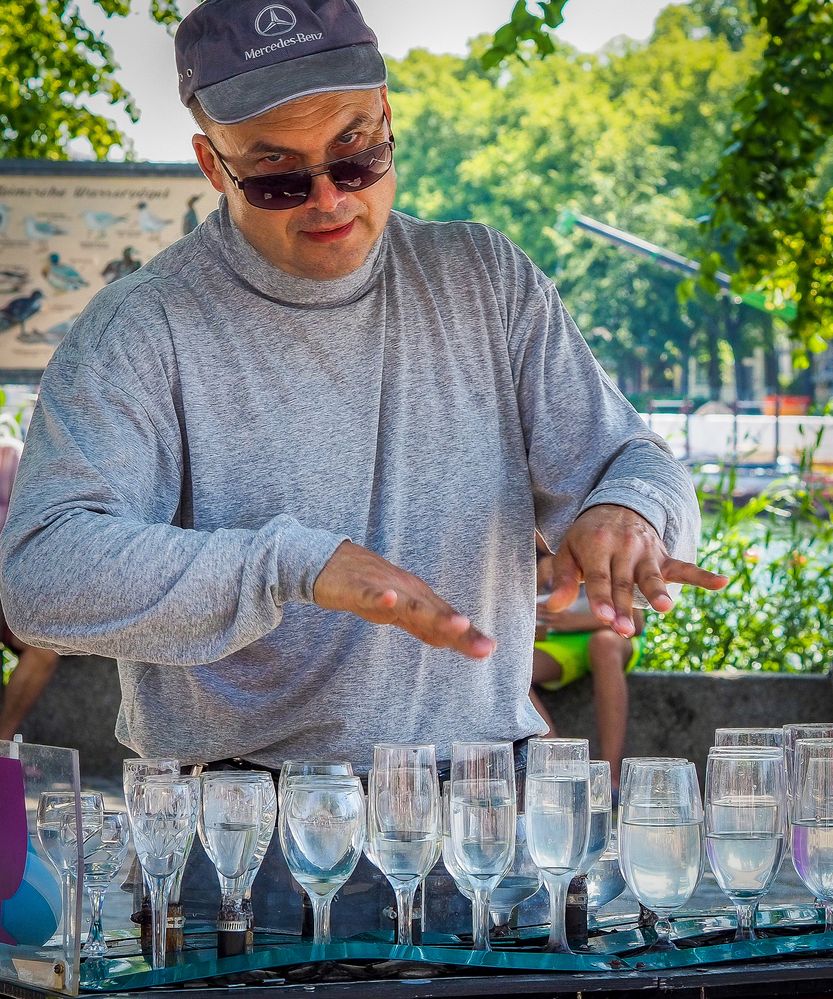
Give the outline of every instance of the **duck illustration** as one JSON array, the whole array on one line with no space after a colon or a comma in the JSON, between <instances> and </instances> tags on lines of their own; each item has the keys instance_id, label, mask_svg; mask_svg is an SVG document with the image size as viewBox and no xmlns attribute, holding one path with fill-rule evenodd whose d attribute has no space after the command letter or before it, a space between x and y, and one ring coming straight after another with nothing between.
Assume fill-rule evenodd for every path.
<instances>
[{"instance_id":1,"label":"duck illustration","mask_svg":"<svg viewBox=\"0 0 833 999\"><path fill-rule=\"evenodd\" d=\"M199 219L195 208L196 202L203 196L199 194L190 197L187 202L188 206L183 218L183 235L187 235L197 227L199 223Z\"/></svg>"},{"instance_id":2,"label":"duck illustration","mask_svg":"<svg viewBox=\"0 0 833 999\"><path fill-rule=\"evenodd\" d=\"M9 206L3 203L0 203L0 235L5 235L5 230L8 223L11 210Z\"/></svg>"},{"instance_id":3,"label":"duck illustration","mask_svg":"<svg viewBox=\"0 0 833 999\"><path fill-rule=\"evenodd\" d=\"M24 221L24 227L26 235L29 240L45 243L50 237L65 235L66 231L50 221L40 220L32 216L27 216Z\"/></svg>"},{"instance_id":4,"label":"duck illustration","mask_svg":"<svg viewBox=\"0 0 833 999\"><path fill-rule=\"evenodd\" d=\"M49 328L45 332L40 330L22 331L18 334L17 339L22 343L29 345L43 344L51 346L57 346L66 335L74 322L79 316L75 315L70 318L56 324Z\"/></svg>"},{"instance_id":5,"label":"duck illustration","mask_svg":"<svg viewBox=\"0 0 833 999\"><path fill-rule=\"evenodd\" d=\"M21 268L11 267L0 268L0 294L11 294L20 291L29 279L29 275L27 271Z\"/></svg>"},{"instance_id":6,"label":"duck illustration","mask_svg":"<svg viewBox=\"0 0 833 999\"><path fill-rule=\"evenodd\" d=\"M122 257L109 261L101 273L106 283L109 284L138 270L141 266L141 261L133 255L137 252L131 247L126 247L123 251Z\"/></svg>"},{"instance_id":7,"label":"duck illustration","mask_svg":"<svg viewBox=\"0 0 833 999\"><path fill-rule=\"evenodd\" d=\"M0 309L0 316L3 320L2 328L7 329L16 325L20 325L23 332L25 332L25 323L40 311L43 298L43 292L36 288L30 295L13 299Z\"/></svg>"},{"instance_id":8,"label":"duck illustration","mask_svg":"<svg viewBox=\"0 0 833 999\"><path fill-rule=\"evenodd\" d=\"M106 211L84 211L83 217L90 234L99 239L105 238L109 229L118 223L127 221L127 216L119 216Z\"/></svg>"},{"instance_id":9,"label":"duck illustration","mask_svg":"<svg viewBox=\"0 0 833 999\"><path fill-rule=\"evenodd\" d=\"M164 220L154 215L150 210L145 202L141 202L136 205L139 213L139 224L142 231L149 234L158 236L164 228L172 224L172 220Z\"/></svg>"},{"instance_id":10,"label":"duck illustration","mask_svg":"<svg viewBox=\"0 0 833 999\"><path fill-rule=\"evenodd\" d=\"M77 290L89 284L71 265L61 263L59 254L53 252L49 256L47 265L42 269L42 274L49 284L61 291L72 291Z\"/></svg>"}]
</instances>

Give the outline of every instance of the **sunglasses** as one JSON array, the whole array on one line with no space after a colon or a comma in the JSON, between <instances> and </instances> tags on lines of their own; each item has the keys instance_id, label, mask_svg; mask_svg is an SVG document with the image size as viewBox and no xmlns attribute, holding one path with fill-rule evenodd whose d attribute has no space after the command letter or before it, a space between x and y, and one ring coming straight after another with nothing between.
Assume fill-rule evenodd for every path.
<instances>
[{"instance_id":1,"label":"sunglasses","mask_svg":"<svg viewBox=\"0 0 833 999\"><path fill-rule=\"evenodd\" d=\"M206 136L208 142L228 176L253 207L275 211L295 208L305 203L312 191L313 177L329 175L333 184L339 191L351 193L367 189L379 181L390 169L393 163L394 137L392 132L388 140L369 147L361 152L322 163L304 170L252 176L240 179L233 174L223 158L210 139Z\"/></svg>"}]
</instances>

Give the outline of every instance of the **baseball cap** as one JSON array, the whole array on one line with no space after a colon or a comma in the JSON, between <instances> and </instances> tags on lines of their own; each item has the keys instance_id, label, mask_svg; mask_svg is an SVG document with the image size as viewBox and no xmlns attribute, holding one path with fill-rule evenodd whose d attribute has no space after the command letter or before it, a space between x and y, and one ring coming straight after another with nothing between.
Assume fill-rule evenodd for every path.
<instances>
[{"instance_id":1,"label":"baseball cap","mask_svg":"<svg viewBox=\"0 0 833 999\"><path fill-rule=\"evenodd\" d=\"M175 36L175 50L181 100L186 106L195 95L208 117L221 124L241 122L297 98L321 92L378 88L386 82L386 71L375 34L367 26L354 0L289 0L285 3L271 3L267 0L204 0L180 23Z\"/></svg>"}]
</instances>

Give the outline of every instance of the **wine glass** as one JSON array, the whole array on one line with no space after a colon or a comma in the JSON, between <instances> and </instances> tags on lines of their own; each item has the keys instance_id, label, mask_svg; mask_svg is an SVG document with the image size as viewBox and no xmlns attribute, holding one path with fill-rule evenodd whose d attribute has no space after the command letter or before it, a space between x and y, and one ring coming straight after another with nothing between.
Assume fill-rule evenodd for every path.
<instances>
[{"instance_id":1,"label":"wine glass","mask_svg":"<svg viewBox=\"0 0 833 999\"><path fill-rule=\"evenodd\" d=\"M774 747L779 748L783 746L783 729L779 728L716 728L714 745L718 747L746 747L751 746Z\"/></svg>"},{"instance_id":2,"label":"wine glass","mask_svg":"<svg viewBox=\"0 0 833 999\"><path fill-rule=\"evenodd\" d=\"M366 832L365 803L359 778L322 775L296 776L287 784L278 822L280 841L290 872L307 893L313 908L315 945L330 943L330 906L335 893L351 876L361 856Z\"/></svg>"},{"instance_id":3,"label":"wine glass","mask_svg":"<svg viewBox=\"0 0 833 999\"><path fill-rule=\"evenodd\" d=\"M565 922L567 893L570 882L580 869L588 846L591 822L589 750L588 741L583 739L530 739L526 786L527 833L530 853L543 875L550 898L550 934L546 949L550 952L571 953L567 940Z\"/></svg>"},{"instance_id":4,"label":"wine glass","mask_svg":"<svg viewBox=\"0 0 833 999\"><path fill-rule=\"evenodd\" d=\"M755 914L761 898L770 888L781 866L786 846L786 803L783 752L779 747L740 746L709 751L706 772L705 825L707 857L718 884L736 908L737 916L736 940L755 940Z\"/></svg>"},{"instance_id":5,"label":"wine glass","mask_svg":"<svg viewBox=\"0 0 833 999\"><path fill-rule=\"evenodd\" d=\"M257 844L263 809L263 785L260 777L246 771L222 771L205 773L201 778L201 801L198 822L198 832L205 851L215 867L221 887L220 923L235 923L247 922L243 909L244 877L252 861Z\"/></svg>"},{"instance_id":6,"label":"wine glass","mask_svg":"<svg viewBox=\"0 0 833 999\"><path fill-rule=\"evenodd\" d=\"M165 967L167 914L170 891L178 873L184 868L196 831L200 802L200 781L198 777L189 777L170 774L155 774L137 778L133 784L127 804L137 857L142 867L146 883L150 891L153 942L152 967L157 970Z\"/></svg>"},{"instance_id":7,"label":"wine glass","mask_svg":"<svg viewBox=\"0 0 833 999\"><path fill-rule=\"evenodd\" d=\"M299 776L353 776L353 769L351 763L344 761L313 760L301 761L288 760L282 765L278 781L277 790L278 813L282 810L285 793L289 780ZM296 890L301 897L302 905L302 937L308 937L308 921L311 915L312 902L307 893L294 877L290 877L291 886Z\"/></svg>"},{"instance_id":8,"label":"wine glass","mask_svg":"<svg viewBox=\"0 0 833 999\"><path fill-rule=\"evenodd\" d=\"M441 808L434 745L379 744L374 746L373 767L369 777L367 823L368 857L386 877L395 893L397 905L397 945L411 946L414 896L419 886L438 859L441 849Z\"/></svg>"},{"instance_id":9,"label":"wine glass","mask_svg":"<svg viewBox=\"0 0 833 999\"><path fill-rule=\"evenodd\" d=\"M517 812L513 747L510 742L488 743L459 743L452 744L450 801L451 805L451 843L455 864L469 878L474 896L472 912L473 924L473 949L490 951L489 932L489 907L491 894L512 866L515 850L516 816Z\"/></svg>"},{"instance_id":10,"label":"wine glass","mask_svg":"<svg viewBox=\"0 0 833 999\"><path fill-rule=\"evenodd\" d=\"M91 918L89 933L81 954L89 957L100 957L107 953L107 946L103 930L102 917L104 899L109 886L120 870L128 849L130 834L128 817L125 811L108 811L104 810L100 829L85 842L84 857L84 882L90 904Z\"/></svg>"},{"instance_id":11,"label":"wine glass","mask_svg":"<svg viewBox=\"0 0 833 999\"><path fill-rule=\"evenodd\" d=\"M654 761L631 766L624 796L620 801L619 851L622 874L633 895L657 915L655 950L677 949L670 938L670 913L687 903L699 883L704 868L703 809L695 767L690 763Z\"/></svg>"},{"instance_id":12,"label":"wine glass","mask_svg":"<svg viewBox=\"0 0 833 999\"><path fill-rule=\"evenodd\" d=\"M793 865L801 880L822 904L825 912L825 932L833 931L833 739L808 739L794 741L793 782L790 822Z\"/></svg>"},{"instance_id":13,"label":"wine glass","mask_svg":"<svg viewBox=\"0 0 833 999\"><path fill-rule=\"evenodd\" d=\"M82 792L77 797L81 823L79 844L75 792L41 792L39 799L36 822L39 840L48 858L60 875L62 885L63 947L65 954L71 949L74 936L78 863L84 852L84 845L101 827L104 808L102 794L95 792Z\"/></svg>"}]
</instances>

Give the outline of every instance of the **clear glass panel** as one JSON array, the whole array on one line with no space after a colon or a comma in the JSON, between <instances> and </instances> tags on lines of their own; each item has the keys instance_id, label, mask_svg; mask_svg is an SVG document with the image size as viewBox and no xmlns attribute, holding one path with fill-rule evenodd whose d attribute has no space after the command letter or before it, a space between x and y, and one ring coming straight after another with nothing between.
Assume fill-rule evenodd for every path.
<instances>
[{"instance_id":1,"label":"clear glass panel","mask_svg":"<svg viewBox=\"0 0 833 999\"><path fill-rule=\"evenodd\" d=\"M81 904L81 879L83 875L83 837L77 834L80 826L79 763L77 750L0 741L0 799L3 803L3 820L0 824L0 979L26 986L72 995L78 995L79 983ZM37 828L38 803L42 792L68 792L75 795L74 808L69 808L65 824L64 846L71 865L81 873L77 890L62 890L62 878L43 847ZM69 928L65 941L64 920Z\"/></svg>"}]
</instances>

